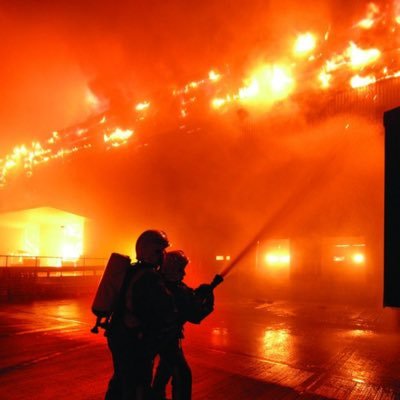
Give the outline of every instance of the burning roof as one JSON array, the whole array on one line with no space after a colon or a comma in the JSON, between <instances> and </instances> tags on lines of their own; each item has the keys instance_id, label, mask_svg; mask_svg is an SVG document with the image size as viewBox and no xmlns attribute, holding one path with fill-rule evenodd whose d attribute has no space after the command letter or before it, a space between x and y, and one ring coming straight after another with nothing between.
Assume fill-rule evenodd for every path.
<instances>
[{"instance_id":1,"label":"burning roof","mask_svg":"<svg viewBox=\"0 0 400 400\"><path fill-rule=\"evenodd\" d=\"M205 77L172 88L168 87L139 99L135 98L127 88L116 88L111 85L103 91L105 85L94 85L87 92L87 101L91 103L96 112L84 122L68 128L51 132L46 140L36 140L28 144L19 144L0 158L0 184L4 185L11 176L22 171L29 177L37 166L58 159L63 159L74 153L100 146L110 150L131 143L145 146L148 135L155 131L179 130L186 131L196 129L197 122L210 118L230 118L233 110L235 117L245 120L248 115L265 115L278 112L284 103L295 104L301 108L307 103L309 109L317 113L321 107L332 106L332 99L345 93L358 93L356 102L361 103L379 103L382 92L364 89L375 87L388 79L397 81L400 74L398 35L400 28L400 11L396 3L392 6L383 6L369 2L355 21L338 35L330 28L317 31L305 30L292 36L286 48L268 55L259 51L244 62L211 69Z\"/></svg>"}]
</instances>

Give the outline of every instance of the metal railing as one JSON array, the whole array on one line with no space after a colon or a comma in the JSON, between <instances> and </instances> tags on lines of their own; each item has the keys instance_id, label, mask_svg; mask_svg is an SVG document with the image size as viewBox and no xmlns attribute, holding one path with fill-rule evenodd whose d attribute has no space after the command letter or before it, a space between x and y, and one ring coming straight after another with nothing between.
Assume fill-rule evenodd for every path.
<instances>
[{"instance_id":1,"label":"metal railing","mask_svg":"<svg viewBox=\"0 0 400 400\"><path fill-rule=\"evenodd\" d=\"M32 257L28 256L0 255L0 299L15 298L26 296L34 298L39 297L92 293L97 285L104 271L107 262L107 258L89 257L82 257L76 260L66 260L61 257L48 257L42 256Z\"/></svg>"},{"instance_id":2,"label":"metal railing","mask_svg":"<svg viewBox=\"0 0 400 400\"><path fill-rule=\"evenodd\" d=\"M4 267L6 268L29 267L42 268L46 267L55 268L74 267L72 268L99 267L104 268L107 262L107 258L93 257L89 257L83 256L77 259L67 259L63 257L51 256L38 256L16 255L0 255L0 268Z\"/></svg>"},{"instance_id":3,"label":"metal railing","mask_svg":"<svg viewBox=\"0 0 400 400\"><path fill-rule=\"evenodd\" d=\"M107 262L107 258L91 257L82 257L76 260L67 260L61 257L49 256L32 256L0 255L0 284L6 281L35 280L42 278L82 277L86 277L102 275Z\"/></svg>"}]
</instances>

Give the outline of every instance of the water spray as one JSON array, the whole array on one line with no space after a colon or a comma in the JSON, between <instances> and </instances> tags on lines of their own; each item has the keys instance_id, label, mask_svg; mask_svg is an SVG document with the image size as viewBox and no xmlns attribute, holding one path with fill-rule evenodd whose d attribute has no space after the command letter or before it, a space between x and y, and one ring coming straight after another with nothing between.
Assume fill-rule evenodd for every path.
<instances>
[{"instance_id":1,"label":"water spray","mask_svg":"<svg viewBox=\"0 0 400 400\"><path fill-rule=\"evenodd\" d=\"M326 175L327 167L317 169L318 173L311 176L306 184L297 187L275 213L268 219L257 233L228 265L218 274L216 274L209 286L213 289L225 280L224 279L238 264L247 254L259 240L263 238L266 234L275 228L285 216L287 217L293 208L293 203L299 203L300 198L303 203L310 197L313 192L311 188L316 187L316 183L321 181Z\"/></svg>"}]
</instances>

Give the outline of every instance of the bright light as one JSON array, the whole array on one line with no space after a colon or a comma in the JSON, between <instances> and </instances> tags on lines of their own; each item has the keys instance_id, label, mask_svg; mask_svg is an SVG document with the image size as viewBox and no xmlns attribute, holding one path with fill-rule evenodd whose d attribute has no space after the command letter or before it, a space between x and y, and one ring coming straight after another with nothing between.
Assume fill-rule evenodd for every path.
<instances>
[{"instance_id":1,"label":"bright light","mask_svg":"<svg viewBox=\"0 0 400 400\"><path fill-rule=\"evenodd\" d=\"M133 135L133 131L128 129L127 130L123 130L119 128L116 128L110 135L104 134L104 142L106 143L110 142L110 144L114 147L116 147L126 143L129 138Z\"/></svg>"},{"instance_id":2,"label":"bright light","mask_svg":"<svg viewBox=\"0 0 400 400\"><path fill-rule=\"evenodd\" d=\"M149 102L140 102L142 103L138 103L135 107L136 111L142 111L148 108L149 108L150 104Z\"/></svg>"},{"instance_id":3,"label":"bright light","mask_svg":"<svg viewBox=\"0 0 400 400\"><path fill-rule=\"evenodd\" d=\"M222 261L226 260L228 261L232 258L228 255L229 256L218 255L215 257L216 261Z\"/></svg>"},{"instance_id":4,"label":"bright light","mask_svg":"<svg viewBox=\"0 0 400 400\"><path fill-rule=\"evenodd\" d=\"M334 262L343 262L345 259L345 257L343 256L334 256L333 259Z\"/></svg>"},{"instance_id":5,"label":"bright light","mask_svg":"<svg viewBox=\"0 0 400 400\"><path fill-rule=\"evenodd\" d=\"M218 81L221 77L221 75L212 70L209 73L209 78L210 80L216 82L214 81Z\"/></svg>"},{"instance_id":6,"label":"bright light","mask_svg":"<svg viewBox=\"0 0 400 400\"><path fill-rule=\"evenodd\" d=\"M264 65L254 71L250 79L247 80L247 85L239 90L239 99L245 101L250 101L258 103L265 103L270 104L288 97L294 88L294 80L288 67L277 65Z\"/></svg>"},{"instance_id":7,"label":"bright light","mask_svg":"<svg viewBox=\"0 0 400 400\"><path fill-rule=\"evenodd\" d=\"M240 99L245 99L252 98L258 95L260 91L259 84L257 80L253 80L246 86L240 89L239 90L239 95Z\"/></svg>"},{"instance_id":8,"label":"bright light","mask_svg":"<svg viewBox=\"0 0 400 400\"><path fill-rule=\"evenodd\" d=\"M357 253L352 256L352 258L353 262L357 264L361 264L365 262L365 258L364 254L360 253Z\"/></svg>"},{"instance_id":9,"label":"bright light","mask_svg":"<svg viewBox=\"0 0 400 400\"><path fill-rule=\"evenodd\" d=\"M270 252L265 255L265 262L269 265L288 265L290 262L290 256L289 254Z\"/></svg>"},{"instance_id":10,"label":"bright light","mask_svg":"<svg viewBox=\"0 0 400 400\"><path fill-rule=\"evenodd\" d=\"M363 29L370 29L375 23L375 18L379 12L379 7L375 4L371 2L371 3L368 4L367 10L367 14L365 18L358 22L356 26L357 26Z\"/></svg>"},{"instance_id":11,"label":"bright light","mask_svg":"<svg viewBox=\"0 0 400 400\"><path fill-rule=\"evenodd\" d=\"M214 98L211 103L211 104L214 109L218 109L222 107L222 106L226 104L226 100L221 98Z\"/></svg>"},{"instance_id":12,"label":"bright light","mask_svg":"<svg viewBox=\"0 0 400 400\"><path fill-rule=\"evenodd\" d=\"M358 47L354 42L350 42L349 46L344 54L349 58L350 65L354 68L360 68L372 63L380 57L381 53L378 49L374 48L364 50Z\"/></svg>"},{"instance_id":13,"label":"bright light","mask_svg":"<svg viewBox=\"0 0 400 400\"><path fill-rule=\"evenodd\" d=\"M331 79L332 79L332 75L323 70L319 75L318 78L321 83L321 87L324 89L329 88Z\"/></svg>"},{"instance_id":14,"label":"bright light","mask_svg":"<svg viewBox=\"0 0 400 400\"><path fill-rule=\"evenodd\" d=\"M358 88L367 86L376 82L376 78L374 76L370 75L371 76L362 77L358 75L355 75L355 76L351 78L350 83L351 87L354 88Z\"/></svg>"},{"instance_id":15,"label":"bright light","mask_svg":"<svg viewBox=\"0 0 400 400\"><path fill-rule=\"evenodd\" d=\"M310 33L306 33L298 36L298 38L297 38L294 46L294 50L295 54L300 55L305 55L311 52L315 48L316 44L316 40L314 36Z\"/></svg>"}]
</instances>

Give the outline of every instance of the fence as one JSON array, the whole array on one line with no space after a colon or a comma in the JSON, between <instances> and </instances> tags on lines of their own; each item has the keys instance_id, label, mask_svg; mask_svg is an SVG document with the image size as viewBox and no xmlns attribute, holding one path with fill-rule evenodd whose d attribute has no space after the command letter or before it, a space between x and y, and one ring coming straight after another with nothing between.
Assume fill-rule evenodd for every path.
<instances>
[{"instance_id":1,"label":"fence","mask_svg":"<svg viewBox=\"0 0 400 400\"><path fill-rule=\"evenodd\" d=\"M75 261L65 260L59 257L51 257L39 256L35 257L6 255L0 255L0 298L25 297L45 297L52 296L82 294L92 291L97 284L104 270L107 260L107 258L83 257Z\"/></svg>"}]
</instances>

